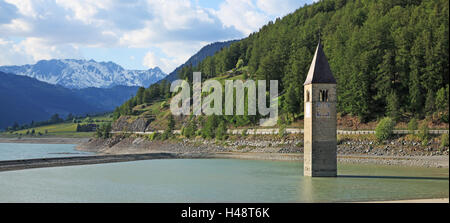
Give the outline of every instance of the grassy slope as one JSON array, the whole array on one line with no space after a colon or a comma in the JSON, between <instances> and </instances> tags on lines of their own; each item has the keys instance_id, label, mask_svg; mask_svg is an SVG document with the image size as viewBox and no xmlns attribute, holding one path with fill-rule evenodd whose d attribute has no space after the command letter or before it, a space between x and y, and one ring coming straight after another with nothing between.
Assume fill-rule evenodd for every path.
<instances>
[{"instance_id":1,"label":"grassy slope","mask_svg":"<svg viewBox=\"0 0 450 223\"><path fill-rule=\"evenodd\" d=\"M78 123L68 122L61 123L48 125L16 131L11 133L4 133L0 134L0 136L5 137L15 137L18 135L22 134L23 137L32 135L26 135L27 131L31 132L33 128L35 131L35 137L39 137L56 136L63 137L61 136L68 137L92 137L94 132L76 132L77 124L89 124L81 119L82 123ZM109 122L113 120L110 118L108 114L101 116L97 116L91 117L93 124L101 124L105 122ZM42 136L37 135L39 132L42 133ZM44 133L47 129L47 134Z\"/></svg>"}]
</instances>

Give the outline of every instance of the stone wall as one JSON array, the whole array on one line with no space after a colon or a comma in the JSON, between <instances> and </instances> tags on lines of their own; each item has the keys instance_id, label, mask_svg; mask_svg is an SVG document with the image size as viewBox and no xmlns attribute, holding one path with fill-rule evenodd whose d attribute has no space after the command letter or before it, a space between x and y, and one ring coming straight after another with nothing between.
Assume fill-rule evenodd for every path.
<instances>
[{"instance_id":1,"label":"stone wall","mask_svg":"<svg viewBox=\"0 0 450 223\"><path fill-rule=\"evenodd\" d=\"M112 131L117 131L136 132L144 132L148 125L149 124L149 120L145 118L141 117L136 119L137 120L131 120L130 117L126 116L122 116L112 124Z\"/></svg>"}]
</instances>

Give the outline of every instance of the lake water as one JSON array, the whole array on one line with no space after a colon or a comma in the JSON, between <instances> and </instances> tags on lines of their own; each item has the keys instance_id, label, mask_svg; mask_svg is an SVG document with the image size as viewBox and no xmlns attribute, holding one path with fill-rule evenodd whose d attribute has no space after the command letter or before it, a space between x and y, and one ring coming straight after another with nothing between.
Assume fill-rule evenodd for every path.
<instances>
[{"instance_id":1,"label":"lake water","mask_svg":"<svg viewBox=\"0 0 450 223\"><path fill-rule=\"evenodd\" d=\"M269 161L224 159L180 159L176 160L152 160L117 163L47 168L0 172L0 202L334 202L431 198L449 197L449 168L421 168L346 164L338 166L338 178L318 178L302 177L302 162Z\"/></svg>"},{"instance_id":2,"label":"lake water","mask_svg":"<svg viewBox=\"0 0 450 223\"><path fill-rule=\"evenodd\" d=\"M74 144L39 144L17 143L0 143L0 160L12 160L23 159L44 158L57 157L76 156L91 155L92 153L77 151Z\"/></svg>"}]
</instances>

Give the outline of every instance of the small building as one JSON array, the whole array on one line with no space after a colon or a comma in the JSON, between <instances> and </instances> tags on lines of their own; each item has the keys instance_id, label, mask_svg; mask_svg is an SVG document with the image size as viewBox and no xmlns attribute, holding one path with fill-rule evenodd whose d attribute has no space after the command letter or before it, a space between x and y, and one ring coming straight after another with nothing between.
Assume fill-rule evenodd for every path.
<instances>
[{"instance_id":1,"label":"small building","mask_svg":"<svg viewBox=\"0 0 450 223\"><path fill-rule=\"evenodd\" d=\"M337 176L337 123L336 106L337 100L336 81L332 74L331 70L326 57L323 51L321 43L319 42L314 55L304 86L304 176L315 176L332 177Z\"/></svg>"}]
</instances>

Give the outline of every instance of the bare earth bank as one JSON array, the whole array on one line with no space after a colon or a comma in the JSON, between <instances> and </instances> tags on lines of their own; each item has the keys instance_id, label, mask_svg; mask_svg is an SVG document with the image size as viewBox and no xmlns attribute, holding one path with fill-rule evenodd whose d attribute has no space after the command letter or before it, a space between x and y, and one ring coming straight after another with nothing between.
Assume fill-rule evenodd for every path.
<instances>
[{"instance_id":1,"label":"bare earth bank","mask_svg":"<svg viewBox=\"0 0 450 223\"><path fill-rule=\"evenodd\" d=\"M207 154L207 157L268 160L303 160L303 147L289 142L282 145L273 142L266 144L262 141L253 142L249 141L247 146L235 146L227 144L218 144L213 141L190 141L186 140L180 141L150 141L144 138L136 137L126 137L124 138L96 139L92 139L77 146L78 150L93 152L100 154L138 154L164 152L182 154ZM367 153L359 151L350 152L346 146L338 145L338 163L345 163L375 164L384 165L391 165L412 166L445 168L449 168L449 160L448 155L425 155L422 153L403 153L399 154L393 153ZM251 143L258 143L256 146Z\"/></svg>"}]
</instances>

